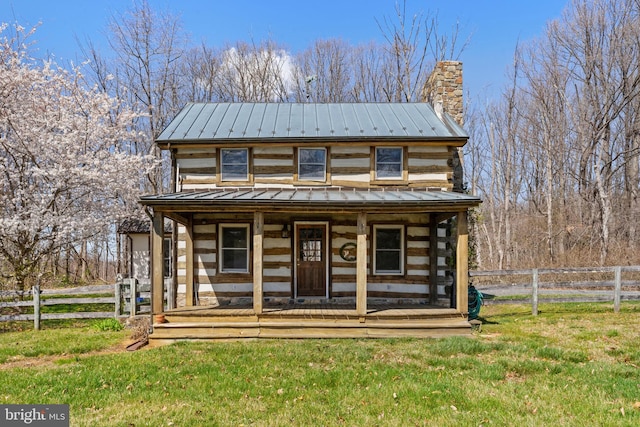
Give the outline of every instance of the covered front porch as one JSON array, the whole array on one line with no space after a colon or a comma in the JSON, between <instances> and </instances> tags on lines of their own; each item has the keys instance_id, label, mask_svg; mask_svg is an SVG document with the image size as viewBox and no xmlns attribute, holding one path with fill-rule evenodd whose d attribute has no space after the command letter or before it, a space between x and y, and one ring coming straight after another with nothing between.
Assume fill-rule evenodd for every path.
<instances>
[{"instance_id":1,"label":"covered front porch","mask_svg":"<svg viewBox=\"0 0 640 427\"><path fill-rule=\"evenodd\" d=\"M467 320L468 306L468 242L467 209L479 203L475 197L454 193L403 190L338 192L318 190L264 190L224 190L143 198L143 203L153 208L152 246L152 311L154 315L164 314L164 322L155 322L151 340L264 338L375 337L430 337L471 333L471 327ZM231 214L238 222L250 220L250 265L245 275L226 275L220 274L222 249L215 245L215 262L208 266L212 272L204 279L250 281L210 285L221 295L230 289L245 292L240 298L222 298L213 305L198 305L198 289L202 284L198 271L207 262L197 261L197 226L211 239L215 229L209 223L225 224L218 219ZM314 296L301 296L298 289L301 240L297 236L299 224L321 224L327 235L318 246L326 256L326 290ZM163 223L165 218L175 219L183 226L184 296L183 306L163 305L162 255ZM396 224L408 215L410 224L401 224L405 248L402 262L408 264L399 275L374 276L371 218L387 227L389 223ZM443 286L442 262L438 252L438 223L455 218L454 251L455 268L451 284ZM273 277L265 278L276 264L292 273L286 277L288 291L283 292ZM350 263L340 260L337 253L344 236L353 240ZM289 261L272 262L273 254L283 248L272 248L275 240L287 242ZM275 234L274 227L280 228L281 220L292 225L292 236L286 238ZM351 276L340 271L353 271Z\"/></svg>"}]
</instances>

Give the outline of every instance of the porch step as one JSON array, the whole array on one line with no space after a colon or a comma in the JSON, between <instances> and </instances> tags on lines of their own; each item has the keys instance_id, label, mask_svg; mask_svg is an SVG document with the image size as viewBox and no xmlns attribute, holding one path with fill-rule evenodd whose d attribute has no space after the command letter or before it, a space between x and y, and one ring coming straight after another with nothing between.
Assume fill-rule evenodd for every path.
<instances>
[{"instance_id":1,"label":"porch step","mask_svg":"<svg viewBox=\"0 0 640 427\"><path fill-rule=\"evenodd\" d=\"M355 308L338 308L334 306L326 308L319 308L315 307L303 308L299 306L291 308L267 308L262 314L256 315L252 307L227 309L221 308L192 307L187 309L176 309L164 313L168 323L206 323L260 321L265 322L284 322L317 320L322 322L341 321L360 321L361 317L356 313ZM459 320L463 317L455 309L443 308L428 309L411 307L401 308L371 309L364 317L369 323L394 321L412 323L446 319Z\"/></svg>"},{"instance_id":2,"label":"porch step","mask_svg":"<svg viewBox=\"0 0 640 427\"><path fill-rule=\"evenodd\" d=\"M230 321L206 322L174 322L155 324L150 339L150 344L158 344L175 341L192 339L203 340L224 340L268 338L392 338L398 337L435 338L449 336L471 335L472 331L471 324L465 319L459 317L455 319L405 320L404 321L388 320L383 321L366 319L362 322L356 319L352 320L285 320Z\"/></svg>"}]
</instances>

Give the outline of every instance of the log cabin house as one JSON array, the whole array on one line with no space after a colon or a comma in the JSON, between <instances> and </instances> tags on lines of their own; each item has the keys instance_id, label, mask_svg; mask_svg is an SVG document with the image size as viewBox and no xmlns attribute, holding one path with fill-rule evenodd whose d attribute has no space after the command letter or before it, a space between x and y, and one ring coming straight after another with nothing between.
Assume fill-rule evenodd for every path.
<instances>
[{"instance_id":1,"label":"log cabin house","mask_svg":"<svg viewBox=\"0 0 640 427\"><path fill-rule=\"evenodd\" d=\"M454 163L459 150L469 138L452 116L426 103L301 104L293 103L193 103L186 106L155 141L161 149L170 151L177 186L173 193L142 196L141 203L153 212L152 240L152 312L156 315L151 340L281 337L425 337L471 333L468 318L468 246L467 211L481 203L478 198L454 190ZM163 223L167 217L178 224L177 260L177 300L163 304Z\"/></svg>"}]
</instances>

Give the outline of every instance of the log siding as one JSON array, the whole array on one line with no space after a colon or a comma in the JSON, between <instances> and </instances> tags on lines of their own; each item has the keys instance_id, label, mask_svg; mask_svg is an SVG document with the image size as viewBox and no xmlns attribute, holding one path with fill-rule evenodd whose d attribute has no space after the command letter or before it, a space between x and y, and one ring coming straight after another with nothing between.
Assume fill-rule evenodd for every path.
<instances>
[{"instance_id":1,"label":"log siding","mask_svg":"<svg viewBox=\"0 0 640 427\"><path fill-rule=\"evenodd\" d=\"M430 226L425 215L377 215L370 215L368 222L368 236L372 236L372 227L376 224L406 224L405 243L405 273L400 276L372 275L371 260L368 261L367 281L371 296L378 298L407 298L428 299L430 278ZM251 223L250 215L219 214L221 215L205 214L195 215L193 220L194 256L194 279L200 292L211 293L218 298L231 298L250 297L252 293L252 273L219 273L217 262L218 251L217 232L219 223ZM264 297L291 297L293 290L293 241L291 237L283 238L281 234L283 226L306 218L293 215L280 217L267 214L264 221L263 262ZM355 297L356 263L342 259L340 252L341 247L347 243L354 243L357 238L357 219L355 215L337 215L330 224L329 279L329 297ZM438 302L447 302L450 294L447 290L446 263L448 256L448 239L444 225L438 228L438 270ZM179 226L178 277L179 289L184 293L186 273L184 245L185 229ZM370 238L367 244L370 259L372 250Z\"/></svg>"},{"instance_id":2,"label":"log siding","mask_svg":"<svg viewBox=\"0 0 640 427\"><path fill-rule=\"evenodd\" d=\"M452 150L445 146L422 146L411 144L392 144L403 148L403 169L402 180L375 180L375 147L370 144L359 144L324 146L327 150L326 181L322 182L297 180L297 147L284 147L275 143L271 145L266 144L249 150L249 177L247 181L227 182L220 181L218 149L184 148L176 149L174 155L177 164L178 176L177 191L195 190L228 186L241 186L254 185L259 186L282 185L292 187L297 185L308 186L328 185L362 187L392 186L405 185L415 187L424 187L449 191L453 186Z\"/></svg>"}]
</instances>

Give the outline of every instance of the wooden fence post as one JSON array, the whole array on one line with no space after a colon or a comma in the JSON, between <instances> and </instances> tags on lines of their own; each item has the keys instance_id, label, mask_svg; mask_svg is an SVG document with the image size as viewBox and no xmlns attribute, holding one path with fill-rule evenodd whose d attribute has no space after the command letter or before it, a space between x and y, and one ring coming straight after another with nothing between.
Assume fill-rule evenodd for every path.
<instances>
[{"instance_id":1,"label":"wooden fence post","mask_svg":"<svg viewBox=\"0 0 640 427\"><path fill-rule=\"evenodd\" d=\"M40 330L40 286L36 285L32 287L32 293L34 309L34 330Z\"/></svg>"},{"instance_id":2,"label":"wooden fence post","mask_svg":"<svg viewBox=\"0 0 640 427\"><path fill-rule=\"evenodd\" d=\"M137 305L137 281L134 277L129 279L130 287L130 317L134 317L136 315Z\"/></svg>"},{"instance_id":3,"label":"wooden fence post","mask_svg":"<svg viewBox=\"0 0 640 427\"><path fill-rule=\"evenodd\" d=\"M615 273L614 294L614 312L618 314L620 309L621 295L621 265L614 268Z\"/></svg>"},{"instance_id":4,"label":"wooden fence post","mask_svg":"<svg viewBox=\"0 0 640 427\"><path fill-rule=\"evenodd\" d=\"M114 295L115 301L114 308L115 316L117 319L120 315L121 313L121 281L119 281L115 283Z\"/></svg>"},{"instance_id":5,"label":"wooden fence post","mask_svg":"<svg viewBox=\"0 0 640 427\"><path fill-rule=\"evenodd\" d=\"M532 315L537 316L538 314L538 299L539 277L539 273L538 269L533 269L532 274Z\"/></svg>"}]
</instances>

